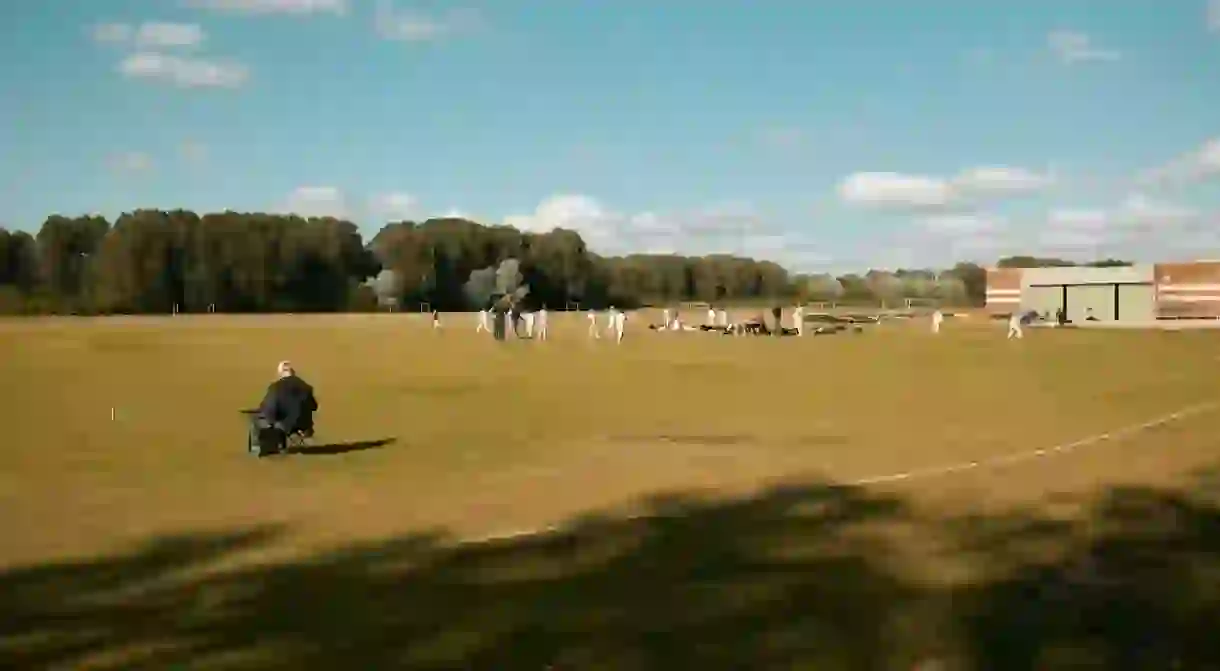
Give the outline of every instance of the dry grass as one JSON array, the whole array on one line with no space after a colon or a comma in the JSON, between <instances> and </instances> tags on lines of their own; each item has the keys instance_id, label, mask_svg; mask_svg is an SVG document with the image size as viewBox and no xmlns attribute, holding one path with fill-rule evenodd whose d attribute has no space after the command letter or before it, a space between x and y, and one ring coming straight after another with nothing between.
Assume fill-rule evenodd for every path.
<instances>
[{"instance_id":1,"label":"dry grass","mask_svg":"<svg viewBox=\"0 0 1220 671\"><path fill-rule=\"evenodd\" d=\"M1218 668L1220 652L1214 645L1220 507L1196 481L1186 494L1116 485L1170 485L1216 459L1213 412L1040 459L866 488L825 485L954 462L989 459L1109 432L1219 397L1220 339L1206 332L1043 331L1006 343L1002 328L967 319L933 338L922 325L887 324L858 336L770 339L650 333L638 325L623 346L585 340L583 318L557 315L552 342L496 342L474 335L471 316L451 316L441 334L416 317L220 317L216 318L0 321L3 441L0 450L0 606L0 667L63 669L617 669L909 669L931 660L953 669ZM291 358L320 392L319 453L259 461L245 455L241 409L254 404L280 358ZM649 514L639 519L585 514L559 533L485 544L457 544L434 529L477 535L631 505ZM1081 516L1076 495L1104 489L1102 505ZM1035 503L1042 511L1010 511L1013 503Z\"/></svg>"},{"instance_id":2,"label":"dry grass","mask_svg":"<svg viewBox=\"0 0 1220 671\"><path fill-rule=\"evenodd\" d=\"M666 489L747 490L774 479L816 475L842 481L1049 446L1137 423L1219 395L1220 339L1208 333L1033 332L1023 342L1005 342L999 327L954 322L937 338L919 326L887 325L859 336L770 339L651 333L636 319L624 345L586 340L582 318L554 315L551 342L496 342L474 335L471 316L451 315L437 334L418 316L218 317L8 321L0 324L0 376L6 396L0 409L5 438L0 456L0 564L101 552L145 535L276 522L292 524L297 544L316 545L442 526L470 535L535 525ZM1189 419L1116 443L994 471L981 471L897 485L938 507L1026 500L1118 482L1165 482L1208 461L1210 417ZM393 440L381 448L257 461L245 455L241 408L253 406L280 358L292 359L320 394L319 444Z\"/></svg>"}]
</instances>

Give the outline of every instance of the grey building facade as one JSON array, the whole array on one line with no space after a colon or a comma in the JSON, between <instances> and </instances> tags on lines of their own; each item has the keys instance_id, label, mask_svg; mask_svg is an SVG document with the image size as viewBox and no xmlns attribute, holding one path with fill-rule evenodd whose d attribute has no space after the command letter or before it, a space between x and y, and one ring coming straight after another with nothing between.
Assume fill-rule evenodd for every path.
<instances>
[{"instance_id":1,"label":"grey building facade","mask_svg":"<svg viewBox=\"0 0 1220 671\"><path fill-rule=\"evenodd\" d=\"M1149 264L1126 267L1097 268L1091 267L1026 268L1021 274L1020 309L1024 312L1033 311L1053 320L1060 309L1064 310L1068 319L1074 322L1086 321L1089 317L1100 321L1153 322L1157 315L1157 292L1154 265Z\"/></svg>"}]
</instances>

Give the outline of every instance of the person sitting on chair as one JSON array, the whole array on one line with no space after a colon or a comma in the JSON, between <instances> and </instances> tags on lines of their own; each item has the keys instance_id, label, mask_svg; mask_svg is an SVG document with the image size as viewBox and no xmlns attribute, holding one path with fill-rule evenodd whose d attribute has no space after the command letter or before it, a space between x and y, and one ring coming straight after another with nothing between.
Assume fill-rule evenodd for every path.
<instances>
[{"instance_id":1,"label":"person sitting on chair","mask_svg":"<svg viewBox=\"0 0 1220 671\"><path fill-rule=\"evenodd\" d=\"M281 361L277 366L278 379L269 385L257 413L251 416L249 449L260 457L270 453L283 453L287 450L290 439L307 438L313 435L313 414L319 408L312 387L297 375L290 361Z\"/></svg>"}]
</instances>

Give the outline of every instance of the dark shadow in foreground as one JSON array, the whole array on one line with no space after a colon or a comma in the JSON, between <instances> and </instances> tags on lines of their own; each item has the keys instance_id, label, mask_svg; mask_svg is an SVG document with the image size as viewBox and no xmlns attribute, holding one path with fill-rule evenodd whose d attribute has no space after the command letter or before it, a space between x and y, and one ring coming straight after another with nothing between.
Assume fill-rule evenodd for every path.
<instances>
[{"instance_id":1,"label":"dark shadow in foreground","mask_svg":"<svg viewBox=\"0 0 1220 671\"><path fill-rule=\"evenodd\" d=\"M945 521L913 520L901 502L854 488L813 484L780 488L747 499L710 501L682 495L653 499L645 518L585 517L546 535L465 546L436 533L350 547L305 559L208 567L275 542L281 530L262 529L227 535L162 539L124 556L9 570L0 577L0 667L126 669L463 669L499 671L670 669L904 669L935 659L938 669L1220 669L1220 638L1214 635L1220 612L1220 512L1211 496L1131 489L1111 491L1088 516L1069 522L1026 515ZM900 535L875 533L879 525L912 525L922 534L939 534L954 559L969 558L982 568L968 584L934 586L902 570Z\"/></svg>"},{"instance_id":2,"label":"dark shadow in foreground","mask_svg":"<svg viewBox=\"0 0 1220 671\"><path fill-rule=\"evenodd\" d=\"M294 455L315 456L335 456L354 452L381 448L396 442L396 438L391 437L374 440L312 445L303 445L291 448L290 453Z\"/></svg>"}]
</instances>

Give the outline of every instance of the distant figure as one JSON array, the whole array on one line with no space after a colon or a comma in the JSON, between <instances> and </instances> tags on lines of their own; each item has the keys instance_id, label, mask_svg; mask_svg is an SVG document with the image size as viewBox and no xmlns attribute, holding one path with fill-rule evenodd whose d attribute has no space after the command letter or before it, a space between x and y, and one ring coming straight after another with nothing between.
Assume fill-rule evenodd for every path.
<instances>
[{"instance_id":1,"label":"distant figure","mask_svg":"<svg viewBox=\"0 0 1220 671\"><path fill-rule=\"evenodd\" d=\"M616 310L612 310L613 329L617 343L621 343L623 339L625 330L626 315L624 312Z\"/></svg>"},{"instance_id":2,"label":"distant figure","mask_svg":"<svg viewBox=\"0 0 1220 671\"><path fill-rule=\"evenodd\" d=\"M600 333L597 322L597 314L591 310L587 312L588 328L588 337L595 339L600 339Z\"/></svg>"},{"instance_id":3,"label":"distant figure","mask_svg":"<svg viewBox=\"0 0 1220 671\"><path fill-rule=\"evenodd\" d=\"M521 315L524 321L527 337L532 338L534 337L535 323L535 313L531 312L526 312Z\"/></svg>"},{"instance_id":4,"label":"distant figure","mask_svg":"<svg viewBox=\"0 0 1220 671\"><path fill-rule=\"evenodd\" d=\"M1063 307L1059 307L1056 312L1056 321L1059 326L1065 326L1067 323L1067 317L1066 312Z\"/></svg>"},{"instance_id":5,"label":"distant figure","mask_svg":"<svg viewBox=\"0 0 1220 671\"><path fill-rule=\"evenodd\" d=\"M312 387L297 375L290 361L280 361L277 368L278 379L268 387L257 413L250 416L249 433L249 450L258 457L287 451L289 437L297 436L310 437L313 432L313 413L317 411L318 405Z\"/></svg>"},{"instance_id":6,"label":"distant figure","mask_svg":"<svg viewBox=\"0 0 1220 671\"><path fill-rule=\"evenodd\" d=\"M803 336L804 309L802 305L797 305L794 309L792 315L793 328L795 329L798 336Z\"/></svg>"},{"instance_id":7,"label":"distant figure","mask_svg":"<svg viewBox=\"0 0 1220 671\"><path fill-rule=\"evenodd\" d=\"M608 333L615 331L616 321L616 315L618 314L618 310L612 304L606 314L606 329Z\"/></svg>"},{"instance_id":8,"label":"distant figure","mask_svg":"<svg viewBox=\"0 0 1220 671\"><path fill-rule=\"evenodd\" d=\"M938 309L932 313L932 333L938 334L944 319L943 313Z\"/></svg>"},{"instance_id":9,"label":"distant figure","mask_svg":"<svg viewBox=\"0 0 1220 671\"><path fill-rule=\"evenodd\" d=\"M663 310L663 329L669 329L671 324L671 312L668 308Z\"/></svg>"},{"instance_id":10,"label":"distant figure","mask_svg":"<svg viewBox=\"0 0 1220 671\"><path fill-rule=\"evenodd\" d=\"M715 326L717 322L717 311L713 308L709 307L707 314L707 326Z\"/></svg>"},{"instance_id":11,"label":"distant figure","mask_svg":"<svg viewBox=\"0 0 1220 671\"><path fill-rule=\"evenodd\" d=\"M546 341L548 335L548 314L545 307L541 307L537 314L536 319L539 339Z\"/></svg>"},{"instance_id":12,"label":"distant figure","mask_svg":"<svg viewBox=\"0 0 1220 671\"><path fill-rule=\"evenodd\" d=\"M1022 326L1022 315L1019 313L1014 313L1009 317L1008 326L1007 339L1020 339L1023 337Z\"/></svg>"},{"instance_id":13,"label":"distant figure","mask_svg":"<svg viewBox=\"0 0 1220 671\"><path fill-rule=\"evenodd\" d=\"M433 329L437 329L441 328L441 323L439 317L439 312L433 309L432 314L432 325Z\"/></svg>"},{"instance_id":14,"label":"distant figure","mask_svg":"<svg viewBox=\"0 0 1220 671\"><path fill-rule=\"evenodd\" d=\"M479 312L478 316L478 320L476 328L476 333L485 332L491 332L490 315L488 310L484 309Z\"/></svg>"}]
</instances>

